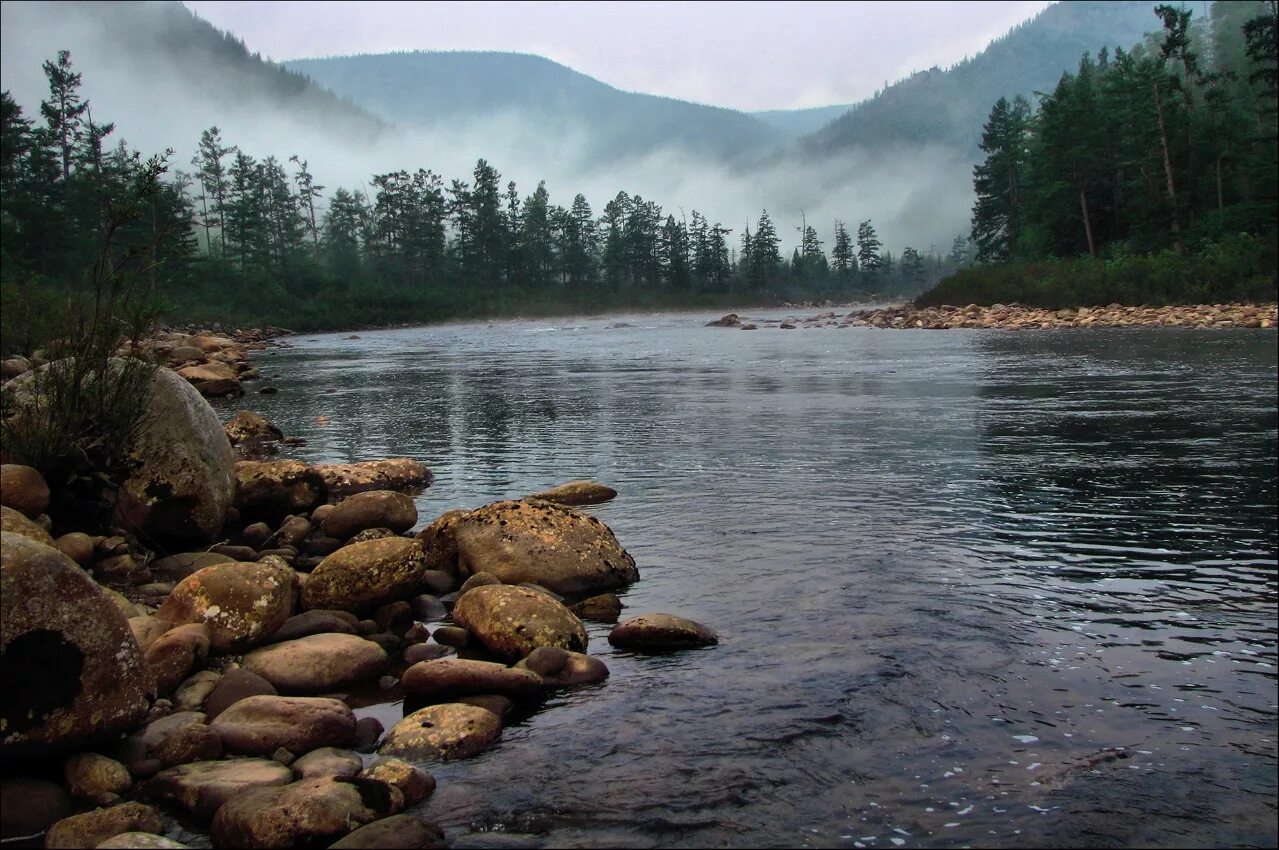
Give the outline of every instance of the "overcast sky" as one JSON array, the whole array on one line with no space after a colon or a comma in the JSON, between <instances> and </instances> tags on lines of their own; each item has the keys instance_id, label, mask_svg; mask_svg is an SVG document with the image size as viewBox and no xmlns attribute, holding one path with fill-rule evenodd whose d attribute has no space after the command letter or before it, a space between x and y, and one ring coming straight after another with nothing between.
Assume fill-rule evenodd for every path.
<instances>
[{"instance_id":1,"label":"overcast sky","mask_svg":"<svg viewBox=\"0 0 1279 850\"><path fill-rule=\"evenodd\" d=\"M495 50L536 53L619 88L746 110L793 108L848 103L868 97L885 84L932 65L945 67L981 50L989 41L1051 4L1042 0L1008 0L1004 2L538 2L224 2L218 0L187 0L186 5L216 26L241 36L249 49L279 61L296 58L406 50Z\"/></svg>"}]
</instances>

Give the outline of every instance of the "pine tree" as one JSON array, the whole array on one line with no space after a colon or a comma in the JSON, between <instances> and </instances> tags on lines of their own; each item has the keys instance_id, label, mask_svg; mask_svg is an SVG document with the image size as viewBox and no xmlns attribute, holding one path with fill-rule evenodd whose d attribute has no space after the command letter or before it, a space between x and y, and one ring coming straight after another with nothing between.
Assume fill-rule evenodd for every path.
<instances>
[{"instance_id":1,"label":"pine tree","mask_svg":"<svg viewBox=\"0 0 1279 850\"><path fill-rule=\"evenodd\" d=\"M782 261L779 251L780 240L766 210L762 210L756 229L750 245L750 282L757 290L762 290L777 277Z\"/></svg>"},{"instance_id":2,"label":"pine tree","mask_svg":"<svg viewBox=\"0 0 1279 850\"><path fill-rule=\"evenodd\" d=\"M1017 243L1021 234L1022 212L1021 182L1025 161L1025 143L1030 104L1023 98L1017 96L1011 104L1003 97L997 101L984 127L979 147L986 155L985 162L974 167L974 186L976 197L972 213L972 235L977 247L977 260L985 262L1007 261L1015 255Z\"/></svg>"},{"instance_id":3,"label":"pine tree","mask_svg":"<svg viewBox=\"0 0 1279 850\"><path fill-rule=\"evenodd\" d=\"M843 221L837 220L835 224L835 241L831 254L831 269L841 281L846 282L857 268L857 261L851 238Z\"/></svg>"},{"instance_id":4,"label":"pine tree","mask_svg":"<svg viewBox=\"0 0 1279 850\"><path fill-rule=\"evenodd\" d=\"M49 60L42 64L49 84L51 99L41 102L40 109L48 127L49 137L60 156L63 180L69 180L71 172L72 154L82 134L83 117L89 107L88 102L82 102L79 93L81 74L71 71L70 51L60 50L55 63Z\"/></svg>"},{"instance_id":5,"label":"pine tree","mask_svg":"<svg viewBox=\"0 0 1279 850\"><path fill-rule=\"evenodd\" d=\"M859 223L857 239L857 257L860 271L872 279L880 269L882 264L880 252L882 245L870 220Z\"/></svg>"}]
</instances>

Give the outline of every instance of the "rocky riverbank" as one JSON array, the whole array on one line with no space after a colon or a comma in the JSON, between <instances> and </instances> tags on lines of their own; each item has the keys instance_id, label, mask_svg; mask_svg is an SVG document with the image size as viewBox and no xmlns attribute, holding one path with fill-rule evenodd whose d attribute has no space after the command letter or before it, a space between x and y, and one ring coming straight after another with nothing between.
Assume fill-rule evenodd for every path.
<instances>
[{"instance_id":1,"label":"rocky riverbank","mask_svg":"<svg viewBox=\"0 0 1279 850\"><path fill-rule=\"evenodd\" d=\"M412 458L317 466L274 456L291 442L262 416L242 410L224 424L204 398L257 376L248 354L266 339L168 332L147 342L147 350L169 366L154 373L150 404L127 479L112 483L120 494L113 528L49 519L50 484L32 467L6 462L0 470L0 672L6 697L0 722L0 837L8 847L176 847L179 830L208 830L216 847L446 847L448 836L412 811L436 789L431 764L473 756L499 742L504 722L537 709L549 692L606 680L609 668L591 650L583 619L614 624L607 638L618 649L642 652L687 649L716 643L713 630L665 613L620 619L622 589L640 578L636 564L607 526L579 508L611 499L616 491L596 482L573 482L525 497L447 513L422 526L411 493L432 483L429 468ZM356 718L350 694L371 691L405 703L406 717L387 731L373 717ZM4 363L14 380L39 363Z\"/></svg>"},{"instance_id":2,"label":"rocky riverbank","mask_svg":"<svg viewBox=\"0 0 1279 850\"><path fill-rule=\"evenodd\" d=\"M753 320L730 314L711 322L707 326L755 330L763 328L787 329L834 328L922 329L931 330L958 329L993 329L1024 330L1093 327L1272 328L1279 325L1279 306L1272 304L1175 305L1156 307L1138 307L1113 304L1101 307L1085 307L1050 310L1017 304L982 306L971 304L963 307L947 305L921 308L906 306L855 311L845 314L829 311L811 316Z\"/></svg>"}]
</instances>

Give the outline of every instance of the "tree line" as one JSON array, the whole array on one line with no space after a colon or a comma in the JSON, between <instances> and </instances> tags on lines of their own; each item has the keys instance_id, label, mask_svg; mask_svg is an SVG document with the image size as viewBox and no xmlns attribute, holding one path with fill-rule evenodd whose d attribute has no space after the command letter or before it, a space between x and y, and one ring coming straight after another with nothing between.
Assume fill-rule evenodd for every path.
<instances>
[{"instance_id":1,"label":"tree line","mask_svg":"<svg viewBox=\"0 0 1279 850\"><path fill-rule=\"evenodd\" d=\"M367 191L337 188L328 193L301 156L257 158L226 140L214 125L202 133L189 169L175 167L171 149L159 157L167 177L148 198L145 211L116 228L116 250L147 245L146 284L168 301L172 318L280 324L309 328L485 315L641 306L761 303L819 298L851 299L919 292L971 258L973 245L959 236L948 254L906 246L897 257L885 249L872 222L834 222L829 254L816 228L801 215L791 255L783 255L784 235L765 209L735 237L733 229L698 212L677 217L652 200L622 190L597 212L580 192L567 207L553 202L544 181L526 196L482 158L467 180L448 180L428 169L372 174ZM143 160L123 142L107 147L114 125L95 120L67 50L43 65L50 87L38 121L27 118L7 91L0 96L3 154L0 165L2 280L11 302L35 289L73 288L100 249L106 210L126 195Z\"/></svg>"},{"instance_id":2,"label":"tree line","mask_svg":"<svg viewBox=\"0 0 1279 850\"><path fill-rule=\"evenodd\" d=\"M1213 3L1208 21L1195 21L1191 9L1162 5L1153 10L1163 27L1131 51L1101 49L1095 59L1085 53L1075 73L1065 73L1052 91L1038 94L1037 110L1023 97L997 100L983 129L981 145L986 160L974 168L974 200L971 235L980 265L944 285L952 301L996 276L1010 282L1018 277L983 270L999 264L1029 264L1020 277L1043 275L1046 261L1081 257L1128 269L1128 277L1147 276L1157 267L1166 279L1154 286L1112 274L1112 300L1132 300L1143 296L1175 299L1241 296L1244 289L1261 287L1252 297L1274 297L1275 257L1273 246L1279 208L1276 103L1277 1ZM1188 276L1180 273L1193 265L1199 272Z\"/></svg>"}]
</instances>

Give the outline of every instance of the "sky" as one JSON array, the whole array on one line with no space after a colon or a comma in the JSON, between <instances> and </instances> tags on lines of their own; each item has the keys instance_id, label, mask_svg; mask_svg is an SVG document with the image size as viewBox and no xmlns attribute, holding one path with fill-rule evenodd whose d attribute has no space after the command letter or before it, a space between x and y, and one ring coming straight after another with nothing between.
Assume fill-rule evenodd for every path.
<instances>
[{"instance_id":1,"label":"sky","mask_svg":"<svg viewBox=\"0 0 1279 850\"><path fill-rule=\"evenodd\" d=\"M274 60L405 50L498 50L539 54L621 89L746 110L788 109L852 103L917 70L950 65L978 52L994 38L1051 4L1045 0L1008 0L1004 2L600 2L348 2L187 0L186 5L212 24L242 37L248 48Z\"/></svg>"}]
</instances>

